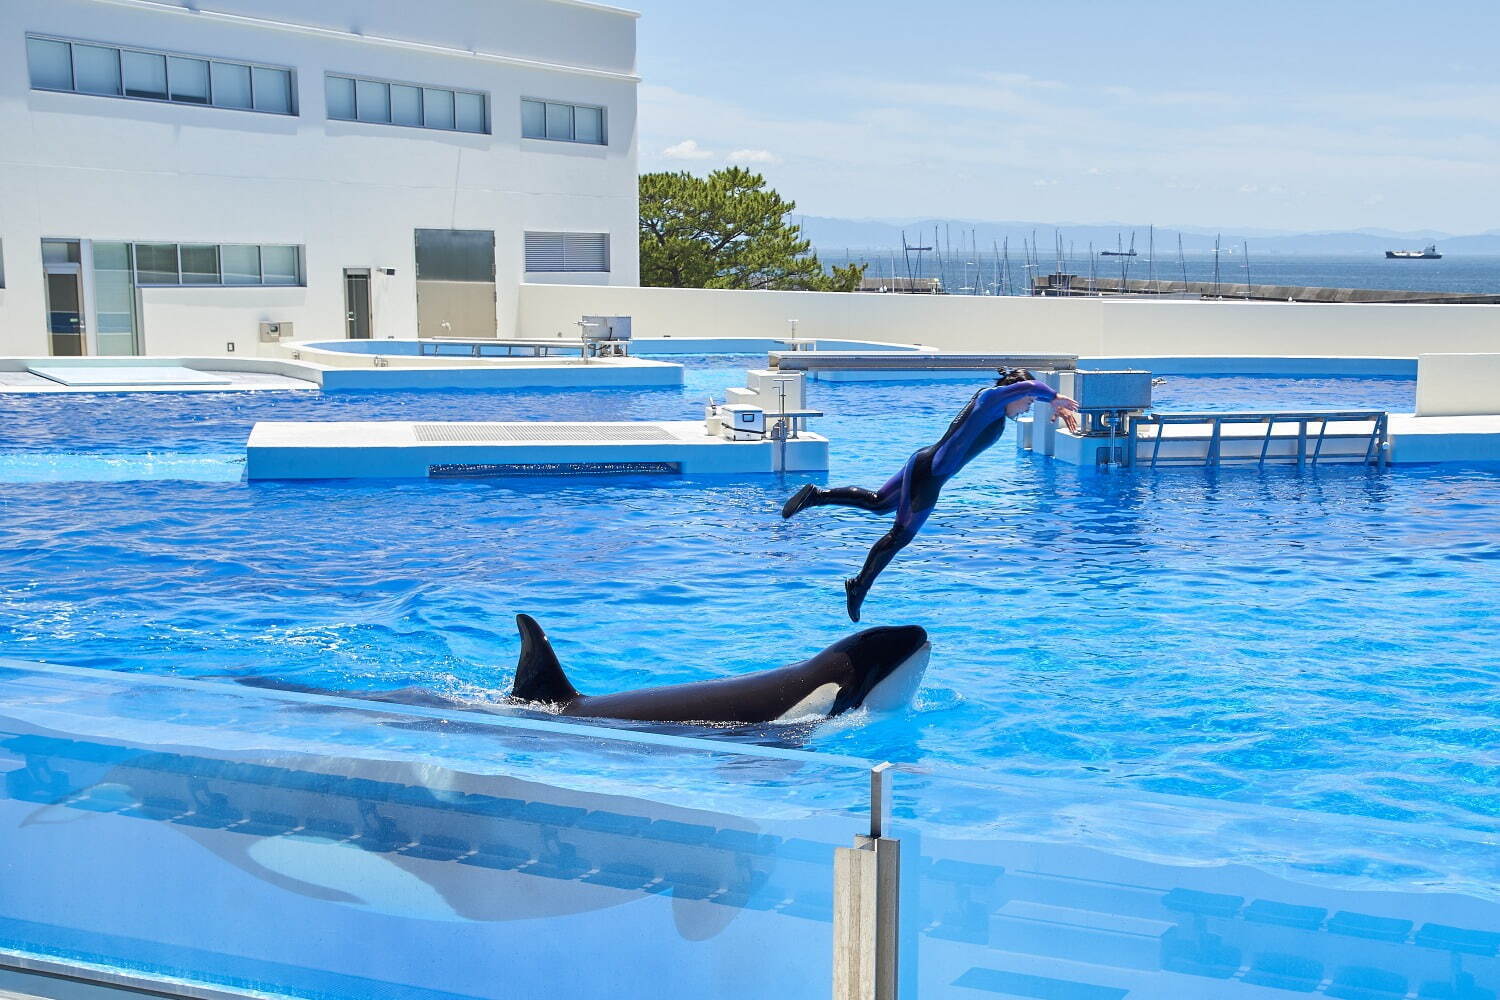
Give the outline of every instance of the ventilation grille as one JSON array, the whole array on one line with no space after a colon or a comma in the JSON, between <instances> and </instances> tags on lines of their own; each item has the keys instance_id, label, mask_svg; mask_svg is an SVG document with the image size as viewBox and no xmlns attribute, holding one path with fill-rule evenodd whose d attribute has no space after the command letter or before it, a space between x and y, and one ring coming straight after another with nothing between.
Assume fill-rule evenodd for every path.
<instances>
[{"instance_id":1,"label":"ventilation grille","mask_svg":"<svg viewBox=\"0 0 1500 1000\"><path fill-rule=\"evenodd\" d=\"M627 442L668 442L679 440L663 428L647 424L634 423L581 425L478 423L459 423L455 424L417 424L414 428L416 439L423 443L504 443L508 442L549 443L579 442L586 443Z\"/></svg>"},{"instance_id":2,"label":"ventilation grille","mask_svg":"<svg viewBox=\"0 0 1500 1000\"><path fill-rule=\"evenodd\" d=\"M429 466L429 476L435 478L472 478L510 476L556 476L622 474L680 474L680 464L667 462L586 462L579 463L493 464L445 464Z\"/></svg>"},{"instance_id":3,"label":"ventilation grille","mask_svg":"<svg viewBox=\"0 0 1500 1000\"><path fill-rule=\"evenodd\" d=\"M530 272L606 272L610 271L609 250L609 233L596 233L526 232L525 237L525 271Z\"/></svg>"}]
</instances>

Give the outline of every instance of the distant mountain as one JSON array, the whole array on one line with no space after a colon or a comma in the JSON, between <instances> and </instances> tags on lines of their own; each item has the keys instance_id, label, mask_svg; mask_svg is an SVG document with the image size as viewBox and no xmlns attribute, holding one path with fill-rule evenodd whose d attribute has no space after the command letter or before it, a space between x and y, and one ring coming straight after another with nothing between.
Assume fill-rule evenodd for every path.
<instances>
[{"instance_id":1,"label":"distant mountain","mask_svg":"<svg viewBox=\"0 0 1500 1000\"><path fill-rule=\"evenodd\" d=\"M916 246L940 246L945 254L951 249L955 257L972 244L983 252L1008 240L1011 253L1019 260L1023 245L1036 241L1038 256L1045 260L1054 254L1059 236L1069 257L1085 254L1091 242L1095 251L1130 247L1133 233L1135 249L1144 257L1148 244L1148 226L1118 223L1060 224L1038 222L935 219L911 220L847 219L807 216L795 218L816 248L829 252L848 250L901 250L903 233L908 244ZM1343 232L1297 233L1263 230L1222 231L1221 246L1238 250L1248 241L1250 253L1325 255L1378 255L1389 249L1419 248L1435 241L1444 254L1500 255L1500 229L1473 235L1457 236L1433 230L1403 231L1365 229ZM1175 254L1179 235L1186 253L1199 254L1213 250L1216 233L1197 227L1156 227L1155 238L1158 255Z\"/></svg>"}]
</instances>

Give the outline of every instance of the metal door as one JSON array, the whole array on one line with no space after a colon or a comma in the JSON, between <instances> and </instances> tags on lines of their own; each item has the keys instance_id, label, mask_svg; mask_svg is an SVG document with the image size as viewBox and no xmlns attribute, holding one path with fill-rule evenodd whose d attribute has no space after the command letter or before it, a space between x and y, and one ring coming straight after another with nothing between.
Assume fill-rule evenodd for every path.
<instances>
[{"instance_id":1,"label":"metal door","mask_svg":"<svg viewBox=\"0 0 1500 1000\"><path fill-rule=\"evenodd\" d=\"M420 229L415 231L418 337L479 338L497 338L495 276L493 231Z\"/></svg>"},{"instance_id":2,"label":"metal door","mask_svg":"<svg viewBox=\"0 0 1500 1000\"><path fill-rule=\"evenodd\" d=\"M351 339L370 339L372 335L371 322L370 279L369 268L344 270L345 285L347 337Z\"/></svg>"}]
</instances>

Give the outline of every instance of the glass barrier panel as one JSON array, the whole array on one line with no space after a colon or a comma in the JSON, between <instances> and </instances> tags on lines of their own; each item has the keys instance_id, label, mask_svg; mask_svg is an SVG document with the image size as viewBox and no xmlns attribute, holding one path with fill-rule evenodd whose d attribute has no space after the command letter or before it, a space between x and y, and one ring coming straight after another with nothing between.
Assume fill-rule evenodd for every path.
<instances>
[{"instance_id":1,"label":"glass barrier panel","mask_svg":"<svg viewBox=\"0 0 1500 1000\"><path fill-rule=\"evenodd\" d=\"M827 998L831 977L832 852L864 828L868 781L864 763L799 751L465 712L458 713L106 671L0 662L0 952L305 998L609 997Z\"/></svg>"},{"instance_id":2,"label":"glass barrier panel","mask_svg":"<svg viewBox=\"0 0 1500 1000\"><path fill-rule=\"evenodd\" d=\"M1004 781L903 769L894 775L892 835L902 840L901 969L902 997L1043 997L1064 1000L1117 1000L1121 998L1272 998L1300 992L1353 1000L1492 1000L1500 989L1500 838L1486 833L1371 821L1320 813L1253 808L1049 782Z\"/></svg>"}]
</instances>

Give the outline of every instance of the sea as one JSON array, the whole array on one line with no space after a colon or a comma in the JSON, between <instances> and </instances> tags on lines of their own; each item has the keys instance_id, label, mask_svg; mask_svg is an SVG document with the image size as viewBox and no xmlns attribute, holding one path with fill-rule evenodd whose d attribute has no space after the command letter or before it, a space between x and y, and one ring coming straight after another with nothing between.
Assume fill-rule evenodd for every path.
<instances>
[{"instance_id":1,"label":"sea","mask_svg":"<svg viewBox=\"0 0 1500 1000\"><path fill-rule=\"evenodd\" d=\"M1258 254L1252 245L1218 255L1218 280L1226 284L1258 284L1482 294L1500 294L1500 255L1446 255L1437 260L1406 260L1367 255ZM1013 248L1009 255L958 251L939 262L934 252L911 256L910 267L899 249L816 249L824 267L866 262L868 277L941 277L949 294L1026 294L1029 273L1052 273L1060 263L1055 252L1044 253L1029 270L1021 253ZM1154 263L1144 252L1136 257L1098 257L1093 263L1093 275L1103 278L1215 281L1215 262L1213 253L1158 253ZM1066 253L1061 260L1062 270L1088 278L1091 265L1087 252Z\"/></svg>"}]
</instances>

